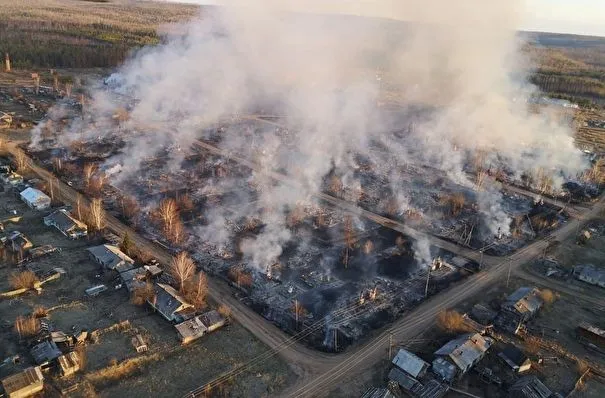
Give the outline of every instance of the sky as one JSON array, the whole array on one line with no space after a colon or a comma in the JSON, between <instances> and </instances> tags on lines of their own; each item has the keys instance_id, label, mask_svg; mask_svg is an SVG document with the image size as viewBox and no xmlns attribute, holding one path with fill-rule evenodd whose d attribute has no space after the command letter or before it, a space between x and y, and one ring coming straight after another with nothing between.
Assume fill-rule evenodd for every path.
<instances>
[{"instance_id":1,"label":"sky","mask_svg":"<svg viewBox=\"0 0 605 398\"><path fill-rule=\"evenodd\" d=\"M524 0L526 7L525 19L518 29L537 31L588 35L605 36L605 0ZM337 10L340 4L350 9L352 5L362 3L371 3L372 0L326 0L325 4L331 4L330 8ZM230 0L165 0L163 1L203 4L227 4ZM248 4L252 4L253 0Z\"/></svg>"}]
</instances>

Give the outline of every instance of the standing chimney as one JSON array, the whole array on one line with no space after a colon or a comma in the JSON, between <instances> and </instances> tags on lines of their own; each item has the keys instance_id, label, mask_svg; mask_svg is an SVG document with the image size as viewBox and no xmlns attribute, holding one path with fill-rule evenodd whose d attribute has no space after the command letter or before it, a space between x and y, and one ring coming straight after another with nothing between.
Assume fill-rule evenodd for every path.
<instances>
[{"instance_id":1,"label":"standing chimney","mask_svg":"<svg viewBox=\"0 0 605 398\"><path fill-rule=\"evenodd\" d=\"M6 72L10 72L11 70L11 66L9 54L7 51L5 54L5 70Z\"/></svg>"}]
</instances>

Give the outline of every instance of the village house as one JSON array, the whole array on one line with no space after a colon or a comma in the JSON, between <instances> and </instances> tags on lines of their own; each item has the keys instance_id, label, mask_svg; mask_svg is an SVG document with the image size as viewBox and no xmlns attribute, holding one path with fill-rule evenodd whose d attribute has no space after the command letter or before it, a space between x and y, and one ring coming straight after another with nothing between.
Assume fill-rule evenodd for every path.
<instances>
[{"instance_id":1,"label":"village house","mask_svg":"<svg viewBox=\"0 0 605 398\"><path fill-rule=\"evenodd\" d=\"M51 198L49 197L41 191L35 188L29 187L21 192L20 195L21 199L31 208L37 210L45 210L50 208L51 204Z\"/></svg>"},{"instance_id":2,"label":"village house","mask_svg":"<svg viewBox=\"0 0 605 398\"><path fill-rule=\"evenodd\" d=\"M426 372L429 366L430 365L418 357L414 354L404 349L400 349L397 354L392 361L393 364L414 378L418 378L423 376Z\"/></svg>"},{"instance_id":3,"label":"village house","mask_svg":"<svg viewBox=\"0 0 605 398\"><path fill-rule=\"evenodd\" d=\"M495 323L500 329L511 332L516 334L523 327L524 323L535 316L544 304L539 289L527 287L522 287L510 295L502 305L501 310L496 319Z\"/></svg>"},{"instance_id":4,"label":"village house","mask_svg":"<svg viewBox=\"0 0 605 398\"><path fill-rule=\"evenodd\" d=\"M157 283L155 286L155 297L147 302L162 315L166 320L173 322L180 322L184 320L184 314L188 312L194 311L194 307L185 300L175 289L170 286L165 284Z\"/></svg>"},{"instance_id":5,"label":"village house","mask_svg":"<svg viewBox=\"0 0 605 398\"><path fill-rule=\"evenodd\" d=\"M498 355L512 370L518 373L522 373L531 369L531 361L523 352L513 345L508 344Z\"/></svg>"},{"instance_id":6,"label":"village house","mask_svg":"<svg viewBox=\"0 0 605 398\"><path fill-rule=\"evenodd\" d=\"M72 239L78 239L87 235L87 225L74 218L66 209L61 209L52 213L44 218L44 224L48 226L53 226L66 236Z\"/></svg>"},{"instance_id":7,"label":"village house","mask_svg":"<svg viewBox=\"0 0 605 398\"><path fill-rule=\"evenodd\" d=\"M8 246L9 250L15 253L23 253L27 250L31 249L33 246L33 244L25 235L18 231L13 231L1 241Z\"/></svg>"},{"instance_id":8,"label":"village house","mask_svg":"<svg viewBox=\"0 0 605 398\"><path fill-rule=\"evenodd\" d=\"M186 344L199 338L206 334L215 330L225 325L226 319L219 314L215 309L178 324L175 327L183 344Z\"/></svg>"},{"instance_id":9,"label":"village house","mask_svg":"<svg viewBox=\"0 0 605 398\"><path fill-rule=\"evenodd\" d=\"M121 251L118 247L111 245L104 244L99 246L92 247L87 249L93 260L105 268L111 270L116 270L119 272L123 272L128 270L134 268L134 260Z\"/></svg>"},{"instance_id":10,"label":"village house","mask_svg":"<svg viewBox=\"0 0 605 398\"><path fill-rule=\"evenodd\" d=\"M8 398L23 398L31 396L43 390L44 386L43 382L44 378L40 367L30 367L19 373L11 375L1 380L1 382L4 392Z\"/></svg>"},{"instance_id":11,"label":"village house","mask_svg":"<svg viewBox=\"0 0 605 398\"><path fill-rule=\"evenodd\" d=\"M459 378L465 374L484 357L493 342L491 338L483 336L477 333L473 334L472 333L463 335L449 342L435 352L436 358L433 362L433 371L444 380L451 383L455 378Z\"/></svg>"},{"instance_id":12,"label":"village house","mask_svg":"<svg viewBox=\"0 0 605 398\"><path fill-rule=\"evenodd\" d=\"M605 270L596 268L595 266L587 264L589 265L579 265L573 268L573 274L577 279L590 284L604 288L605 288Z\"/></svg>"},{"instance_id":13,"label":"village house","mask_svg":"<svg viewBox=\"0 0 605 398\"><path fill-rule=\"evenodd\" d=\"M59 370L62 377L67 377L74 374L80 370L80 359L77 353L72 351L64 355L59 356L57 359Z\"/></svg>"}]
</instances>

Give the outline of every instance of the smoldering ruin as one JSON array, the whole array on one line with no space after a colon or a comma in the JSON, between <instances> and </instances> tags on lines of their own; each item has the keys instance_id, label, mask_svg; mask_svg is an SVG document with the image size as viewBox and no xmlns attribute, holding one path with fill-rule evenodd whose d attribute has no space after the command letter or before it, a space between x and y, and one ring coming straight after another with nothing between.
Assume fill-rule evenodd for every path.
<instances>
[{"instance_id":1,"label":"smoldering ruin","mask_svg":"<svg viewBox=\"0 0 605 398\"><path fill-rule=\"evenodd\" d=\"M405 313L428 296L480 269L481 265L435 243L437 238L477 252L505 256L550 232L573 216L565 205L573 201L589 201L599 193L601 170L575 145L565 108L537 107L531 101L537 94L524 78L524 69L514 29L519 8L517 2L474 2L473 13L440 5L434 13L418 1L373 5L372 16L387 15L417 23L372 18L292 14L268 1L253 10L236 7L212 9L157 47L143 49L102 82L90 82L89 97L59 103L37 127L28 152L87 195L101 197L107 210L171 251L187 250L207 274L230 281L236 294L265 317L291 333L307 329L306 342L320 349L339 350Z\"/></svg>"}]
</instances>

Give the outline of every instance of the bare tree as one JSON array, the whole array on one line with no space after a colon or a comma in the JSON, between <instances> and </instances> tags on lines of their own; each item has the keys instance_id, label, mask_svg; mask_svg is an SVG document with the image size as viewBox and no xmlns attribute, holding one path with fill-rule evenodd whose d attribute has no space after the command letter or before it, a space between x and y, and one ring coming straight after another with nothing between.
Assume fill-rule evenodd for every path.
<instances>
[{"instance_id":1,"label":"bare tree","mask_svg":"<svg viewBox=\"0 0 605 398\"><path fill-rule=\"evenodd\" d=\"M89 211L89 220L93 228L97 231L101 231L104 227L105 215L101 199L100 198L96 198L91 200Z\"/></svg>"},{"instance_id":2,"label":"bare tree","mask_svg":"<svg viewBox=\"0 0 605 398\"><path fill-rule=\"evenodd\" d=\"M17 289L33 289L37 285L39 281L37 277L34 272L30 271L22 271L24 272L14 273L9 276L9 283L12 288Z\"/></svg>"},{"instance_id":3,"label":"bare tree","mask_svg":"<svg viewBox=\"0 0 605 398\"><path fill-rule=\"evenodd\" d=\"M86 163L83 167L83 177L85 185L88 188L90 186L91 180L97 168L95 164L90 163Z\"/></svg>"},{"instance_id":4,"label":"bare tree","mask_svg":"<svg viewBox=\"0 0 605 398\"><path fill-rule=\"evenodd\" d=\"M354 240L353 222L351 216L347 215L344 220L343 232L344 236L345 250L343 261L345 268L348 266L349 256L349 251L353 248Z\"/></svg>"},{"instance_id":5,"label":"bare tree","mask_svg":"<svg viewBox=\"0 0 605 398\"><path fill-rule=\"evenodd\" d=\"M74 84L70 82L66 82L68 83L65 83L65 93L67 98L70 98L72 93L73 85Z\"/></svg>"},{"instance_id":6,"label":"bare tree","mask_svg":"<svg viewBox=\"0 0 605 398\"><path fill-rule=\"evenodd\" d=\"M178 218L178 207L176 201L173 199L169 198L161 201L157 209L157 214L162 224L163 229L166 236L170 236L174 224Z\"/></svg>"},{"instance_id":7,"label":"bare tree","mask_svg":"<svg viewBox=\"0 0 605 398\"><path fill-rule=\"evenodd\" d=\"M306 315L307 311L306 310L298 300L295 300L293 304L291 309L295 316L296 325L298 328L300 318Z\"/></svg>"},{"instance_id":8,"label":"bare tree","mask_svg":"<svg viewBox=\"0 0 605 398\"><path fill-rule=\"evenodd\" d=\"M195 271L195 264L187 254L186 252L180 252L177 256L173 257L169 270L169 271L172 276L177 282L179 285L180 292L184 292L186 282L192 277Z\"/></svg>"},{"instance_id":9,"label":"bare tree","mask_svg":"<svg viewBox=\"0 0 605 398\"><path fill-rule=\"evenodd\" d=\"M195 276L185 283L185 297L188 301L191 304L198 310L203 308L206 306L207 286L207 279L205 274L200 271Z\"/></svg>"},{"instance_id":10,"label":"bare tree","mask_svg":"<svg viewBox=\"0 0 605 398\"><path fill-rule=\"evenodd\" d=\"M28 167L27 157L24 152L20 150L16 150L14 154L14 159L17 170L17 171L22 172L26 171Z\"/></svg>"},{"instance_id":11,"label":"bare tree","mask_svg":"<svg viewBox=\"0 0 605 398\"><path fill-rule=\"evenodd\" d=\"M121 206L122 214L132 222L140 211L140 207L136 198L132 196L122 196L121 199Z\"/></svg>"},{"instance_id":12,"label":"bare tree","mask_svg":"<svg viewBox=\"0 0 605 398\"><path fill-rule=\"evenodd\" d=\"M76 211L78 219L79 220L81 221L82 219L82 196L79 192L76 197Z\"/></svg>"},{"instance_id":13,"label":"bare tree","mask_svg":"<svg viewBox=\"0 0 605 398\"><path fill-rule=\"evenodd\" d=\"M40 77L38 73L32 73L31 76L34 86L36 95L40 94L39 93L40 81Z\"/></svg>"},{"instance_id":14,"label":"bare tree","mask_svg":"<svg viewBox=\"0 0 605 398\"><path fill-rule=\"evenodd\" d=\"M59 76L57 71L51 69L51 74L53 78L53 89L57 94L59 91Z\"/></svg>"},{"instance_id":15,"label":"bare tree","mask_svg":"<svg viewBox=\"0 0 605 398\"><path fill-rule=\"evenodd\" d=\"M172 224L171 229L167 233L167 239L173 244L177 245L183 242L185 238L185 231L184 226L181 220L177 216L177 218Z\"/></svg>"},{"instance_id":16,"label":"bare tree","mask_svg":"<svg viewBox=\"0 0 605 398\"><path fill-rule=\"evenodd\" d=\"M5 71L7 72L11 72L11 66L10 57L8 52L6 52L5 55Z\"/></svg>"}]
</instances>

